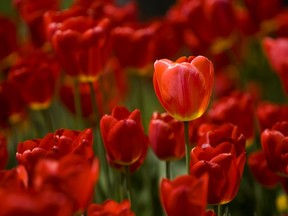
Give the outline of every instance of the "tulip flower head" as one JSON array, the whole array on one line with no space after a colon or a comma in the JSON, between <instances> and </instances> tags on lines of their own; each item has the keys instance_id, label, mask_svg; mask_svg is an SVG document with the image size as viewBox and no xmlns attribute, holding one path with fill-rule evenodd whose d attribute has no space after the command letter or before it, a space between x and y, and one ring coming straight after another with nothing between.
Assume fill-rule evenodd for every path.
<instances>
[{"instance_id":1,"label":"tulip flower head","mask_svg":"<svg viewBox=\"0 0 288 216\"><path fill-rule=\"evenodd\" d=\"M147 152L148 146L148 137L144 133L144 129L143 129L140 111L136 109L130 113L125 107L116 106L112 111L112 115L105 115L101 118L100 125L101 132L109 163L113 166L117 168L121 168L121 166L128 166L133 167L133 165L138 164L143 162Z\"/></svg>"},{"instance_id":2,"label":"tulip flower head","mask_svg":"<svg viewBox=\"0 0 288 216\"><path fill-rule=\"evenodd\" d=\"M166 112L161 114L157 112L154 112L150 121L149 128L149 137L152 150L159 159L169 161L173 160L180 159L185 155L184 128L182 122L176 120L167 113Z\"/></svg>"},{"instance_id":3,"label":"tulip flower head","mask_svg":"<svg viewBox=\"0 0 288 216\"><path fill-rule=\"evenodd\" d=\"M214 68L212 62L204 56L199 56L195 57L191 56L187 58L183 57L179 58L176 62L166 59L157 60L154 64L154 73L153 80L155 93L163 107L165 108L168 113L176 119L182 121L189 121L200 117L206 110L210 100L211 92L212 94Z\"/></svg>"},{"instance_id":4,"label":"tulip flower head","mask_svg":"<svg viewBox=\"0 0 288 216\"><path fill-rule=\"evenodd\" d=\"M160 194L162 205L166 212L167 216L178 216L176 215L186 216L191 215L204 216L207 202L208 178L208 174L203 174L198 178L192 175L186 175L180 176L175 179L171 181L167 179L162 179L160 187Z\"/></svg>"}]
</instances>

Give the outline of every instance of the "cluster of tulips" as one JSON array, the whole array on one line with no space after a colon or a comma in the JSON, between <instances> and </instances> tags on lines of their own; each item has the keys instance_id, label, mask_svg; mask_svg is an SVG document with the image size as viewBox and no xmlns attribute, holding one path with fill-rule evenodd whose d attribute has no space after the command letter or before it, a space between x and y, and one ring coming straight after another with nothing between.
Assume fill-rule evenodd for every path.
<instances>
[{"instance_id":1,"label":"cluster of tulips","mask_svg":"<svg viewBox=\"0 0 288 216\"><path fill-rule=\"evenodd\" d=\"M11 6L15 14L0 14L0 216L49 216L83 216L129 216L140 215L194 216L287 215L288 209L288 106L285 102L288 91L288 12L284 0L177 0L165 13L155 17L144 17L138 2L133 0L124 3L114 0L72 0L67 8L65 0L12 0Z\"/></svg>"}]
</instances>

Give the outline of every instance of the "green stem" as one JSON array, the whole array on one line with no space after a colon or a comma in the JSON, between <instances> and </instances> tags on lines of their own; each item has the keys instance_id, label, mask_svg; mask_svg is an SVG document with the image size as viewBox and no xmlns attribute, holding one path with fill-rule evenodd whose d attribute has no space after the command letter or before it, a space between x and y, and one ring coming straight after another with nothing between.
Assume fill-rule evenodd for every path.
<instances>
[{"instance_id":1,"label":"green stem","mask_svg":"<svg viewBox=\"0 0 288 216\"><path fill-rule=\"evenodd\" d=\"M131 190L132 192L131 181L130 168L129 166L125 166L125 170L126 184L126 190L128 201L129 199L132 207Z\"/></svg>"},{"instance_id":2,"label":"green stem","mask_svg":"<svg viewBox=\"0 0 288 216\"><path fill-rule=\"evenodd\" d=\"M47 126L47 128L49 132L53 132L54 130L52 118L51 113L49 111L49 107L48 109L44 109L40 110L40 111Z\"/></svg>"},{"instance_id":3,"label":"green stem","mask_svg":"<svg viewBox=\"0 0 288 216\"><path fill-rule=\"evenodd\" d=\"M185 139L186 155L186 166L187 172L189 175L189 170L190 154L190 149L189 134L189 123L188 121L184 121L184 133Z\"/></svg>"},{"instance_id":4,"label":"green stem","mask_svg":"<svg viewBox=\"0 0 288 216\"><path fill-rule=\"evenodd\" d=\"M171 178L171 162L170 161L166 161L165 163L166 167L166 178L170 180Z\"/></svg>"},{"instance_id":5,"label":"green stem","mask_svg":"<svg viewBox=\"0 0 288 216\"><path fill-rule=\"evenodd\" d=\"M80 89L80 85L79 80L75 79L74 80L74 102L76 115L76 119L77 129L81 129L82 127L82 115L81 100Z\"/></svg>"},{"instance_id":6,"label":"green stem","mask_svg":"<svg viewBox=\"0 0 288 216\"><path fill-rule=\"evenodd\" d=\"M113 188L111 182L110 176L110 172L107 161L105 157L105 152L102 140L100 134L101 134L100 129L100 123L98 107L96 97L95 90L93 82L89 82L89 85L91 100L92 107L95 118L95 123L96 121L95 128L94 126L96 139L98 141L96 147L97 145L97 154L103 167L107 180L108 188L108 190L111 197L113 193L112 190Z\"/></svg>"},{"instance_id":7,"label":"green stem","mask_svg":"<svg viewBox=\"0 0 288 216\"><path fill-rule=\"evenodd\" d=\"M221 206L220 203L217 207L217 216L221 216Z\"/></svg>"}]
</instances>

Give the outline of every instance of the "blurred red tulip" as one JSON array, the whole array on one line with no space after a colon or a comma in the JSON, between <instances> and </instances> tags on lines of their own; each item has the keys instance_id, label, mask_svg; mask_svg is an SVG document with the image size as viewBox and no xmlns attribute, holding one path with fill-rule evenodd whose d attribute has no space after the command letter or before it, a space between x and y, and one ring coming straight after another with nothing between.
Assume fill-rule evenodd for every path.
<instances>
[{"instance_id":1,"label":"blurred red tulip","mask_svg":"<svg viewBox=\"0 0 288 216\"><path fill-rule=\"evenodd\" d=\"M184 175L180 176L173 180L162 179L160 187L160 194L162 205L166 212L167 216L179 216L177 215L186 216L196 215L199 216L204 216L206 208L207 201L208 179L208 174L204 174L198 178L191 175Z\"/></svg>"},{"instance_id":2,"label":"blurred red tulip","mask_svg":"<svg viewBox=\"0 0 288 216\"><path fill-rule=\"evenodd\" d=\"M17 165L19 166L12 168L14 169L6 170L0 170L0 191L6 189L10 191L23 191L27 189L29 181L27 172L24 166L22 165Z\"/></svg>"},{"instance_id":3,"label":"blurred red tulip","mask_svg":"<svg viewBox=\"0 0 288 216\"><path fill-rule=\"evenodd\" d=\"M7 57L14 52L15 52L18 46L17 35L16 36L17 31L15 23L13 23L13 21L8 18L4 17L5 16L0 15L0 26L1 24L0 33L0 61L1 63L3 59Z\"/></svg>"},{"instance_id":4,"label":"blurred red tulip","mask_svg":"<svg viewBox=\"0 0 288 216\"><path fill-rule=\"evenodd\" d=\"M121 107L117 106L112 111L112 115L105 115L101 118L100 125L101 132L108 159L112 162L111 165L115 164L121 166L131 166L137 163L146 155L148 147L148 137L144 133L144 129L143 129L140 111L136 109L132 112L129 112L125 107Z\"/></svg>"},{"instance_id":5,"label":"blurred red tulip","mask_svg":"<svg viewBox=\"0 0 288 216\"><path fill-rule=\"evenodd\" d=\"M243 0L244 4L255 21L259 24L263 21L273 18L277 14L281 11L282 3L282 1L280 0L272 0L274 1L266 0Z\"/></svg>"},{"instance_id":6,"label":"blurred red tulip","mask_svg":"<svg viewBox=\"0 0 288 216\"><path fill-rule=\"evenodd\" d=\"M258 151L250 154L247 161L250 169L255 179L261 184L266 187L270 188L275 186L279 181L279 177L268 167L266 159L264 154L263 151Z\"/></svg>"},{"instance_id":7,"label":"blurred red tulip","mask_svg":"<svg viewBox=\"0 0 288 216\"><path fill-rule=\"evenodd\" d=\"M231 0L205 0L203 4L204 8L204 13L207 17L207 19L211 24L213 28L214 32L216 32L218 37L227 37L232 33L235 28L235 21L236 23L234 8Z\"/></svg>"},{"instance_id":8,"label":"blurred red tulip","mask_svg":"<svg viewBox=\"0 0 288 216\"><path fill-rule=\"evenodd\" d=\"M23 164L27 169L31 173L39 160L43 158L48 158L59 159L69 154L74 154L78 155L82 157L84 161L91 161L94 155L92 146L93 140L93 134L91 129L86 129L82 131L77 131L65 129L56 130L55 133L50 133L41 139L28 140L20 143L18 145L16 156L18 163Z\"/></svg>"},{"instance_id":9,"label":"blurred red tulip","mask_svg":"<svg viewBox=\"0 0 288 216\"><path fill-rule=\"evenodd\" d=\"M288 68L288 64L286 60L288 56L288 39L286 38L280 38L274 39L267 37L263 39L262 44L264 51L271 66L275 71L279 77L286 94L288 94L288 77L287 72Z\"/></svg>"},{"instance_id":10,"label":"blurred red tulip","mask_svg":"<svg viewBox=\"0 0 288 216\"><path fill-rule=\"evenodd\" d=\"M154 59L155 51L154 43L153 42L156 30L154 24L148 24L150 25L137 27L131 26L123 26L115 27L112 32L113 47L116 56L119 60L121 66L125 68L139 68L137 69L143 68L153 63Z\"/></svg>"},{"instance_id":11,"label":"blurred red tulip","mask_svg":"<svg viewBox=\"0 0 288 216\"><path fill-rule=\"evenodd\" d=\"M47 54L40 51L36 51L32 53L19 59L12 67L9 72L8 76L8 80L13 83L21 94L26 103L30 106L31 109L43 109L47 108L50 104L54 93L57 80L60 72L60 68L55 59Z\"/></svg>"},{"instance_id":12,"label":"blurred red tulip","mask_svg":"<svg viewBox=\"0 0 288 216\"><path fill-rule=\"evenodd\" d=\"M261 136L261 140L262 148L266 158L268 166L272 171L279 175L284 176L282 175L287 176L288 174L287 164L288 160L287 161L288 153L288 144L287 140L288 132L288 122L277 122L271 129L267 129L262 132Z\"/></svg>"},{"instance_id":13,"label":"blurred red tulip","mask_svg":"<svg viewBox=\"0 0 288 216\"><path fill-rule=\"evenodd\" d=\"M187 121L195 119L201 116L205 111L209 103L213 87L213 75L214 71L212 62L205 57L201 56L193 57L191 56L187 58L183 57L179 58L176 62L171 61L167 59L157 60L154 64L154 73L153 80L155 93L158 99L167 112L176 119L182 121Z\"/></svg>"},{"instance_id":14,"label":"blurred red tulip","mask_svg":"<svg viewBox=\"0 0 288 216\"><path fill-rule=\"evenodd\" d=\"M111 21L106 18L97 21L91 18L83 16L69 17L60 17L54 14L47 14L46 19L51 21L47 23L48 33L50 36L50 40L58 58L62 66L67 74L78 79L83 82L94 81L98 78L99 73L103 70L109 57L111 52L110 36Z\"/></svg>"},{"instance_id":15,"label":"blurred red tulip","mask_svg":"<svg viewBox=\"0 0 288 216\"><path fill-rule=\"evenodd\" d=\"M288 121L288 106L286 105L282 105L270 102L262 102L258 104L256 112L261 132L265 130L266 129L270 129L274 126L273 125L280 121Z\"/></svg>"},{"instance_id":16,"label":"blurred red tulip","mask_svg":"<svg viewBox=\"0 0 288 216\"><path fill-rule=\"evenodd\" d=\"M236 23L238 29L243 35L247 37L247 36L255 34L260 30L260 28L257 22L253 17L253 14L250 14L250 13L246 7L235 7Z\"/></svg>"},{"instance_id":17,"label":"blurred red tulip","mask_svg":"<svg viewBox=\"0 0 288 216\"><path fill-rule=\"evenodd\" d=\"M26 105L18 89L13 82L8 81L4 81L0 83L0 105L1 103L0 110L0 127L5 128L16 123L23 121L26 115Z\"/></svg>"},{"instance_id":18,"label":"blurred red tulip","mask_svg":"<svg viewBox=\"0 0 288 216\"><path fill-rule=\"evenodd\" d=\"M235 147L232 142L226 141L220 143L215 147L201 147L197 146L192 149L191 154L190 169L190 173L194 175L199 177L204 173L209 173L208 200L208 204L222 204L230 202L236 195L238 191L245 163L246 158L246 154L244 150L237 158Z\"/></svg>"},{"instance_id":19,"label":"blurred red tulip","mask_svg":"<svg viewBox=\"0 0 288 216\"><path fill-rule=\"evenodd\" d=\"M176 120L167 113L161 113L154 112L150 121L149 128L149 138L152 149L156 156L161 160L167 160L165 161L180 159L185 155L184 127L182 122Z\"/></svg>"},{"instance_id":20,"label":"blurred red tulip","mask_svg":"<svg viewBox=\"0 0 288 216\"><path fill-rule=\"evenodd\" d=\"M53 190L47 189L40 191L34 192L36 191L24 191L26 192L13 191L6 189L0 189L1 209L1 216L13 216L17 215L26 216L38 215L45 216L69 216L73 215L72 207L72 203L70 201L68 197L63 194Z\"/></svg>"},{"instance_id":21,"label":"blurred red tulip","mask_svg":"<svg viewBox=\"0 0 288 216\"><path fill-rule=\"evenodd\" d=\"M72 200L73 204L73 208L74 212L80 211L84 211L88 206L92 200L94 192L94 186L98 180L99 172L99 161L95 157L91 163L79 156L70 154L64 157L59 160L53 160L47 159L41 160L37 163L34 174L33 179L33 188L40 191L46 188L51 188L64 194Z\"/></svg>"},{"instance_id":22,"label":"blurred red tulip","mask_svg":"<svg viewBox=\"0 0 288 216\"><path fill-rule=\"evenodd\" d=\"M49 10L56 10L58 9L60 5L60 1L58 0L44 0L35 2L34 0L13 0L13 3L16 8L24 21L28 26L31 39L32 43L38 47L40 47L46 42L45 29L43 18L44 13Z\"/></svg>"},{"instance_id":23,"label":"blurred red tulip","mask_svg":"<svg viewBox=\"0 0 288 216\"><path fill-rule=\"evenodd\" d=\"M90 204L87 211L87 216L128 216L132 216L136 215L131 211L130 201L129 200L125 200L120 203L118 203L113 200L107 200L102 204Z\"/></svg>"},{"instance_id":24,"label":"blurred red tulip","mask_svg":"<svg viewBox=\"0 0 288 216\"><path fill-rule=\"evenodd\" d=\"M241 133L243 133L246 139L250 140L254 138L255 129L254 124L254 106L253 102L252 97L249 93L233 92L228 96L223 97L213 103L208 113L208 115L212 122L217 124L230 123L238 126Z\"/></svg>"}]
</instances>

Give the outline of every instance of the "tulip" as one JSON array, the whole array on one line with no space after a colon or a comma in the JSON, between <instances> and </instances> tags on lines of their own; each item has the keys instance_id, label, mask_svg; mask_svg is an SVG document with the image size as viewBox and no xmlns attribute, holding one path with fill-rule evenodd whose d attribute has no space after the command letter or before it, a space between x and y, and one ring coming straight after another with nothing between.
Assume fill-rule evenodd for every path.
<instances>
[{"instance_id":1,"label":"tulip","mask_svg":"<svg viewBox=\"0 0 288 216\"><path fill-rule=\"evenodd\" d=\"M28 29L30 33L32 42L35 46L40 47L46 42L45 32L45 28L44 24L43 15L46 11L59 9L60 4L60 0L48 0L38 1L36 2L32 0L13 0L13 4L18 11L21 16L21 17L28 26Z\"/></svg>"},{"instance_id":2,"label":"tulip","mask_svg":"<svg viewBox=\"0 0 288 216\"><path fill-rule=\"evenodd\" d=\"M18 89L13 82L7 80L0 83L0 105L1 103L0 110L0 127L5 128L9 126L20 122L24 120L26 115L26 104L21 94Z\"/></svg>"},{"instance_id":3,"label":"tulip","mask_svg":"<svg viewBox=\"0 0 288 216\"><path fill-rule=\"evenodd\" d=\"M248 93L237 92L233 92L228 96L222 97L213 103L210 110L209 109L208 115L213 123L220 124L226 123L230 123L238 126L240 132L244 134L245 138L251 140L254 138L254 106L252 96Z\"/></svg>"},{"instance_id":4,"label":"tulip","mask_svg":"<svg viewBox=\"0 0 288 216\"><path fill-rule=\"evenodd\" d=\"M82 156L76 155L71 154L64 157L59 160L48 159L40 160L36 165L33 177L33 188L40 191L44 188L50 188L56 191L60 192L70 198L73 203L74 212L83 211L87 208L91 201L93 196L94 190L95 185L98 180L99 172L99 162L97 158L93 158L92 162L83 160Z\"/></svg>"},{"instance_id":5,"label":"tulip","mask_svg":"<svg viewBox=\"0 0 288 216\"><path fill-rule=\"evenodd\" d=\"M240 186L240 182L244 167L246 158L246 153L242 152L237 158L235 148L233 144L227 141L219 144L214 148L209 146L204 148L197 146L192 149L191 154L190 169L190 173L199 177L204 173L208 172L209 174L208 194L207 198L208 200L208 204L224 204L230 202L236 195Z\"/></svg>"},{"instance_id":6,"label":"tulip","mask_svg":"<svg viewBox=\"0 0 288 216\"><path fill-rule=\"evenodd\" d=\"M111 115L105 115L101 118L100 125L101 132L104 145L106 150L107 156L112 163L116 165L125 166L130 166L136 163L140 160L142 156L146 154L148 146L148 137L144 133L144 129L143 129L140 111L137 109L130 113L125 107L118 107L113 108Z\"/></svg>"},{"instance_id":7,"label":"tulip","mask_svg":"<svg viewBox=\"0 0 288 216\"><path fill-rule=\"evenodd\" d=\"M261 137L261 143L263 151L269 167L272 171L281 176L287 176L288 174L287 164L288 148L287 142L288 130L288 122L284 121L286 122L279 122L274 125L271 129L267 129L262 132Z\"/></svg>"},{"instance_id":8,"label":"tulip","mask_svg":"<svg viewBox=\"0 0 288 216\"><path fill-rule=\"evenodd\" d=\"M155 49L154 44L152 40L155 34L155 30L153 24L143 27L134 28L134 27L127 26L121 27L123 26L116 27L113 29L112 34L113 47L115 52L116 57L118 58L120 63L122 67L126 68L130 67L131 68L145 68L147 65L152 63L154 55Z\"/></svg>"},{"instance_id":9,"label":"tulip","mask_svg":"<svg viewBox=\"0 0 288 216\"><path fill-rule=\"evenodd\" d=\"M265 53L267 57L268 61L273 69L277 74L279 77L286 94L288 94L288 78L287 73L288 65L286 60L288 56L288 39L286 38L280 38L274 39L267 37L263 39L262 45Z\"/></svg>"},{"instance_id":10,"label":"tulip","mask_svg":"<svg viewBox=\"0 0 288 216\"><path fill-rule=\"evenodd\" d=\"M221 143L224 142L228 142L232 144L235 148L236 152L237 157L238 156L243 152L245 151L245 147L246 139L237 126L232 124L226 123L227 124L217 125L205 123L199 127L198 132L198 146L205 148L205 147L210 146L215 147Z\"/></svg>"},{"instance_id":11,"label":"tulip","mask_svg":"<svg viewBox=\"0 0 288 216\"><path fill-rule=\"evenodd\" d=\"M163 107L167 110L166 111L176 119L182 121L189 121L199 117L206 111L212 93L213 83L213 76L214 70L212 62L205 57L201 56L193 57L191 56L187 58L183 57L179 58L175 63L167 59L157 60L154 64L154 70L153 81L155 93Z\"/></svg>"},{"instance_id":12,"label":"tulip","mask_svg":"<svg viewBox=\"0 0 288 216\"><path fill-rule=\"evenodd\" d=\"M282 105L270 102L260 102L257 107L256 113L257 115L259 125L262 132L266 129L271 129L277 122L282 121L288 121L288 106L282 104Z\"/></svg>"},{"instance_id":13,"label":"tulip","mask_svg":"<svg viewBox=\"0 0 288 216\"><path fill-rule=\"evenodd\" d=\"M87 215L90 216L104 216L108 215L115 216L134 216L135 214L131 211L130 202L129 200L125 200L120 203L118 203L113 200L107 200L102 204L91 204L89 205Z\"/></svg>"},{"instance_id":14,"label":"tulip","mask_svg":"<svg viewBox=\"0 0 288 216\"><path fill-rule=\"evenodd\" d=\"M3 16L0 16L0 23L1 27L0 32L0 60L1 64L3 59L4 59L16 51L18 44L17 40L16 33L17 32L15 23L11 22L13 21Z\"/></svg>"},{"instance_id":15,"label":"tulip","mask_svg":"<svg viewBox=\"0 0 288 216\"><path fill-rule=\"evenodd\" d=\"M22 215L31 215L52 216L50 215L57 216L69 216L73 215L73 204L68 197L61 193L47 188L37 192L31 191L27 191L23 192L5 189L0 191L1 206L1 215L5 216Z\"/></svg>"},{"instance_id":16,"label":"tulip","mask_svg":"<svg viewBox=\"0 0 288 216\"><path fill-rule=\"evenodd\" d=\"M185 154L184 130L182 122L177 121L172 117L166 113L159 114L161 113L154 112L151 119L149 126L149 138L152 149L155 154L159 159L167 161L178 159L181 159Z\"/></svg>"},{"instance_id":17,"label":"tulip","mask_svg":"<svg viewBox=\"0 0 288 216\"><path fill-rule=\"evenodd\" d=\"M42 51L35 51L30 54L19 59L12 67L9 72L8 77L8 81L12 82L20 93L25 102L28 104L31 109L37 110L41 109L45 109L50 106L55 89L58 78L60 72L60 68L55 58L50 56Z\"/></svg>"},{"instance_id":18,"label":"tulip","mask_svg":"<svg viewBox=\"0 0 288 216\"><path fill-rule=\"evenodd\" d=\"M162 205L166 212L167 216L179 216L177 215L186 216L196 215L199 216L204 216L206 207L207 200L208 180L208 174L204 174L198 178L194 176L190 175L184 175L180 176L173 180L163 179L160 186L160 196Z\"/></svg>"},{"instance_id":19,"label":"tulip","mask_svg":"<svg viewBox=\"0 0 288 216\"><path fill-rule=\"evenodd\" d=\"M19 163L24 165L30 173L33 171L35 166L39 160L43 158L60 159L65 156L69 154L75 154L80 156L87 161L91 161L94 155L92 146L93 140L93 135L91 129L86 129L82 131L77 131L65 129L60 129L52 133L47 134L44 138L40 139L29 140L19 143L17 149L16 158Z\"/></svg>"},{"instance_id":20,"label":"tulip","mask_svg":"<svg viewBox=\"0 0 288 216\"><path fill-rule=\"evenodd\" d=\"M48 36L59 60L66 73L70 76L76 78L82 82L91 82L97 80L99 73L101 73L105 66L111 51L110 40L110 33L111 23L109 19L105 18L98 21L91 19L93 18L82 16L70 17L66 18L64 13L63 17L52 13L47 13L46 15Z\"/></svg>"},{"instance_id":21,"label":"tulip","mask_svg":"<svg viewBox=\"0 0 288 216\"><path fill-rule=\"evenodd\" d=\"M269 168L263 151L258 151L250 154L247 161L250 169L255 179L262 185L269 188L274 187L279 181L279 177Z\"/></svg>"}]
</instances>

